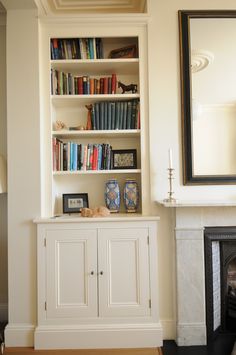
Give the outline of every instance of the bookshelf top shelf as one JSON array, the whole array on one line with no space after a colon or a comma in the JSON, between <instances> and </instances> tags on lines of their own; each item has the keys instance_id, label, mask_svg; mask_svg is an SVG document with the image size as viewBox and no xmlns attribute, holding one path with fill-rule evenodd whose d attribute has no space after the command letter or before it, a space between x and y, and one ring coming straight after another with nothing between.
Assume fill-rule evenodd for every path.
<instances>
[{"instance_id":1,"label":"bookshelf top shelf","mask_svg":"<svg viewBox=\"0 0 236 355\"><path fill-rule=\"evenodd\" d=\"M140 129L126 129L122 130L79 130L69 131L71 130L52 131L52 136L60 138L66 138L81 137L79 138L86 137L104 137L125 138L137 137L140 136Z\"/></svg>"},{"instance_id":2,"label":"bookshelf top shelf","mask_svg":"<svg viewBox=\"0 0 236 355\"><path fill-rule=\"evenodd\" d=\"M51 67L58 70L71 72L72 73L76 72L77 74L81 73L82 74L87 73L85 74L97 75L106 74L110 75L114 73L121 75L129 74L135 75L133 74L138 74L139 68L139 58L125 58L123 59L90 59L68 60L51 60Z\"/></svg>"}]
</instances>

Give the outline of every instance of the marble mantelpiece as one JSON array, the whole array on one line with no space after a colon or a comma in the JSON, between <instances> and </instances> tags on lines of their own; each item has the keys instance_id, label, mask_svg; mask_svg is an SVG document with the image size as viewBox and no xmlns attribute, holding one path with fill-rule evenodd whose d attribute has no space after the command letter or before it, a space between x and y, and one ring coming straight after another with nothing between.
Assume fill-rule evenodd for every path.
<instances>
[{"instance_id":1,"label":"marble mantelpiece","mask_svg":"<svg viewBox=\"0 0 236 355\"><path fill-rule=\"evenodd\" d=\"M204 227L232 226L236 226L236 207L231 206L204 206L192 207L186 206L175 206L176 222L175 230L176 246L177 304L177 342L179 346L190 345L206 345L207 340L206 331L205 284L204 247Z\"/></svg>"}]
</instances>

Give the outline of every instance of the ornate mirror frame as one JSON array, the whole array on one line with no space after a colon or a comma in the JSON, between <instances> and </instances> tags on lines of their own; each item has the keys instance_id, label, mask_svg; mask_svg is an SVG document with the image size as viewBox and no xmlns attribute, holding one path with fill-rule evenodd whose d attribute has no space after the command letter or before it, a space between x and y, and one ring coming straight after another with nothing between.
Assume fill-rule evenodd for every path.
<instances>
[{"instance_id":1,"label":"ornate mirror frame","mask_svg":"<svg viewBox=\"0 0 236 355\"><path fill-rule=\"evenodd\" d=\"M179 28L180 50L180 64L181 86L181 96L182 140L183 170L183 179L184 185L199 184L232 184L236 183L236 175L194 175L193 172L192 138L192 122L191 113L192 109L191 104L191 67L190 62L191 58L190 43L190 19L195 18L236 18L236 11L226 10L228 11L220 10L211 10L207 11L201 10L179 10L178 14L179 18Z\"/></svg>"}]
</instances>

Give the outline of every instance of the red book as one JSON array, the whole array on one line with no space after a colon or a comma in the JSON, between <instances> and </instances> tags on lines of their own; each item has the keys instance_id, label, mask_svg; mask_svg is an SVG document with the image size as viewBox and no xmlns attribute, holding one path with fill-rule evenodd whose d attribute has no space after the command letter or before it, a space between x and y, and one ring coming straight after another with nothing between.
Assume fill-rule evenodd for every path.
<instances>
[{"instance_id":1,"label":"red book","mask_svg":"<svg viewBox=\"0 0 236 355\"><path fill-rule=\"evenodd\" d=\"M83 77L79 77L78 80L78 93L79 95L83 95Z\"/></svg>"},{"instance_id":2,"label":"red book","mask_svg":"<svg viewBox=\"0 0 236 355\"><path fill-rule=\"evenodd\" d=\"M104 94L104 78L100 78L100 94Z\"/></svg>"},{"instance_id":3,"label":"red book","mask_svg":"<svg viewBox=\"0 0 236 355\"><path fill-rule=\"evenodd\" d=\"M111 92L112 94L116 94L117 83L117 79L116 74L112 74L111 90Z\"/></svg>"},{"instance_id":4,"label":"red book","mask_svg":"<svg viewBox=\"0 0 236 355\"><path fill-rule=\"evenodd\" d=\"M103 90L103 94L108 94L108 77L104 77L106 78L102 78L104 79L103 82L104 83Z\"/></svg>"}]
</instances>

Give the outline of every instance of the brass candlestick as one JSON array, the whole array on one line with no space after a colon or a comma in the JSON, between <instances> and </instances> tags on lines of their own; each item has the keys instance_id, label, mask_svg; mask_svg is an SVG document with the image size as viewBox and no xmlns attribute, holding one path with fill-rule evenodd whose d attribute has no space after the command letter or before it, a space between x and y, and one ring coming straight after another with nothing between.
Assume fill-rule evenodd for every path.
<instances>
[{"instance_id":1,"label":"brass candlestick","mask_svg":"<svg viewBox=\"0 0 236 355\"><path fill-rule=\"evenodd\" d=\"M174 193L172 184L173 178L174 180L173 173L175 169L171 168L166 169L168 170L169 174L168 178L169 182L169 190L168 195L170 196L166 199L164 199L164 202L172 203L176 203L177 201L173 196Z\"/></svg>"}]
</instances>

